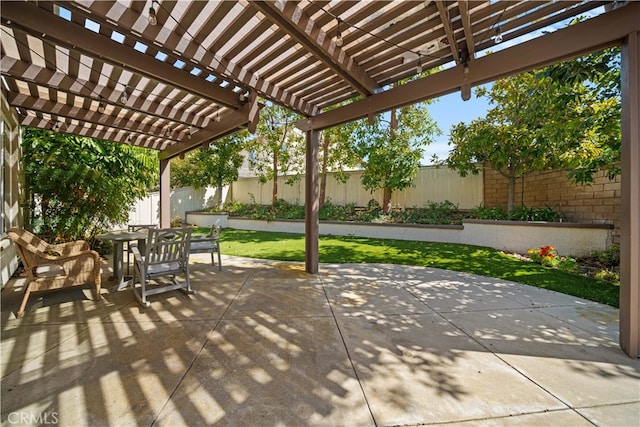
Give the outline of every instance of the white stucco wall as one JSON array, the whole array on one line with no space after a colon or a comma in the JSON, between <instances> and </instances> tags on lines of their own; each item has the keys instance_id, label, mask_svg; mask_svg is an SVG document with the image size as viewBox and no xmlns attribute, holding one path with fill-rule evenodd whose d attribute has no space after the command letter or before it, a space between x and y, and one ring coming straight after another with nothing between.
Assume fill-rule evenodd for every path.
<instances>
[{"instance_id":1,"label":"white stucco wall","mask_svg":"<svg viewBox=\"0 0 640 427\"><path fill-rule=\"evenodd\" d=\"M560 256L589 256L592 252L606 250L612 244L613 226L564 223L521 223L513 221L493 221L467 220L460 226L440 226L352 223L320 222L320 235L335 235L450 243L456 243L490 247L495 249L524 254L530 249L549 245L554 246ZM305 226L304 221L268 221L237 218L229 218L227 226L237 229L304 234Z\"/></svg>"}]
</instances>

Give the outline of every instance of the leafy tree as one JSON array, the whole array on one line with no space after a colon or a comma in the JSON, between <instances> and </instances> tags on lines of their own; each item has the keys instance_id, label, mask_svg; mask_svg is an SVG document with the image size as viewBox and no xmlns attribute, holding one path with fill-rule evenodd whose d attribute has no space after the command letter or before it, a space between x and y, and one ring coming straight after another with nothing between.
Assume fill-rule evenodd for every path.
<instances>
[{"instance_id":1,"label":"leafy tree","mask_svg":"<svg viewBox=\"0 0 640 427\"><path fill-rule=\"evenodd\" d=\"M582 123L579 143L563 156L570 178L579 183L592 183L595 172L601 169L607 170L610 180L620 173L621 135L621 84L620 75L621 63L620 48L612 48L551 66L542 71L542 75L550 77L557 84L568 84L572 89L567 96L578 98L581 102L577 103Z\"/></svg>"},{"instance_id":2,"label":"leafy tree","mask_svg":"<svg viewBox=\"0 0 640 427\"><path fill-rule=\"evenodd\" d=\"M534 171L559 168L570 168L570 176L578 182L589 182L597 168L607 165L610 169L610 176L615 176L619 159L620 133L619 71L616 72L616 52L610 51L590 55L579 60L552 66L499 80L489 89L482 87L476 88L476 96L488 96L491 104L495 106L488 111L485 118L472 121L469 125L460 123L452 127L449 144L454 146L445 163L463 176L469 173L477 174L485 162L508 179L508 212L513 210L516 180Z\"/></svg>"},{"instance_id":3,"label":"leafy tree","mask_svg":"<svg viewBox=\"0 0 640 427\"><path fill-rule=\"evenodd\" d=\"M335 180L344 184L350 176L345 169L354 167L359 164L360 160L357 154L350 134L352 127L348 123L337 127L326 129L321 133L320 140L320 151L319 155L320 169L320 193L319 195L320 207L324 206L326 195L326 190L327 176L329 172L333 172Z\"/></svg>"},{"instance_id":4,"label":"leafy tree","mask_svg":"<svg viewBox=\"0 0 640 427\"><path fill-rule=\"evenodd\" d=\"M388 213L392 207L390 202L393 190L401 190L411 186L419 168L425 145L430 144L440 131L436 124L430 116L425 102L392 110L389 114L389 120L385 120L383 115L379 115L373 124L363 121L356 122L353 129L358 152L362 160L364 171L361 180L363 185L367 190L372 191L383 188L383 212Z\"/></svg>"},{"instance_id":5,"label":"leafy tree","mask_svg":"<svg viewBox=\"0 0 640 427\"><path fill-rule=\"evenodd\" d=\"M270 180L273 182L272 199L272 204L276 203L278 195L278 177L283 174L292 173L287 180L288 185L294 182L300 177L304 163L304 135L295 128L294 124L300 118L295 113L279 105L272 104L265 107L261 111L255 139L250 142L248 146L250 153L249 163L251 168L263 184Z\"/></svg>"},{"instance_id":6,"label":"leafy tree","mask_svg":"<svg viewBox=\"0 0 640 427\"><path fill-rule=\"evenodd\" d=\"M144 196L148 189L158 184L158 165L157 154L144 149L98 140L26 127L22 141L26 202L34 231L52 241L83 239L93 240L94 235L114 224L127 222L129 212L136 200Z\"/></svg>"},{"instance_id":7,"label":"leafy tree","mask_svg":"<svg viewBox=\"0 0 640 427\"><path fill-rule=\"evenodd\" d=\"M244 131L232 134L214 143L209 144L209 148L205 150L199 149L187 153L184 160L177 159L172 163L171 174L172 186L191 186L195 188L203 188L207 186L212 186L216 188L216 207L221 208L223 203L222 196L223 186L228 185L238 179L238 171L242 164L244 158L242 152L249 137L248 131Z\"/></svg>"}]
</instances>

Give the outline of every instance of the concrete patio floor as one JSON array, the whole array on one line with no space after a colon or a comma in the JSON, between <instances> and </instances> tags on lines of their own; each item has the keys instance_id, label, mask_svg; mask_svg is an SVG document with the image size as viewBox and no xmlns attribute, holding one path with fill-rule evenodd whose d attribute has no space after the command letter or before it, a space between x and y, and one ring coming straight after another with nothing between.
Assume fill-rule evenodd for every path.
<instances>
[{"instance_id":1,"label":"concrete patio floor","mask_svg":"<svg viewBox=\"0 0 640 427\"><path fill-rule=\"evenodd\" d=\"M15 277L2 291L1 382L1 420L3 425L56 424L66 426L404 426L429 424L483 425L592 425L631 426L640 424L640 361L628 358L618 347L618 309L561 294L495 279L430 268L372 264L320 265L320 274L308 275L302 264L229 257L223 257L223 272L209 265L206 254L191 257L192 297L176 291L152 297L152 308L142 310L129 291L109 292L110 283L104 280L101 302L94 302L89 288L70 289L32 298L23 319L15 319L24 279ZM103 278L109 276L110 261L103 261Z\"/></svg>"}]
</instances>

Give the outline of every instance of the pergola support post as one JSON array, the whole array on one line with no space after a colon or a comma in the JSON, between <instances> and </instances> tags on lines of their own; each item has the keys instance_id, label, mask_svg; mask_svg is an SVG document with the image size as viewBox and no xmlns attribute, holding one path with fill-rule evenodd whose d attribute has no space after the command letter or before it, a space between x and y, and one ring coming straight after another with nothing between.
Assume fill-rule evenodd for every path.
<instances>
[{"instance_id":1,"label":"pergola support post","mask_svg":"<svg viewBox=\"0 0 640 427\"><path fill-rule=\"evenodd\" d=\"M306 162L305 185L305 262L306 272L314 274L318 272L319 264L319 253L318 249L319 241L319 181L318 177L319 171L319 162L318 158L319 148L319 131L313 130L306 132Z\"/></svg>"},{"instance_id":2,"label":"pergola support post","mask_svg":"<svg viewBox=\"0 0 640 427\"><path fill-rule=\"evenodd\" d=\"M622 68L621 72L622 92L622 141L621 164L622 171L621 184L621 229L620 302L620 333L619 337L621 348L631 357L640 357L640 212L638 208L640 204L640 32L633 32L627 37L622 46Z\"/></svg>"},{"instance_id":3,"label":"pergola support post","mask_svg":"<svg viewBox=\"0 0 640 427\"><path fill-rule=\"evenodd\" d=\"M160 159L160 227L165 228L170 227L171 204L170 201L171 192L170 185L170 159Z\"/></svg>"}]
</instances>

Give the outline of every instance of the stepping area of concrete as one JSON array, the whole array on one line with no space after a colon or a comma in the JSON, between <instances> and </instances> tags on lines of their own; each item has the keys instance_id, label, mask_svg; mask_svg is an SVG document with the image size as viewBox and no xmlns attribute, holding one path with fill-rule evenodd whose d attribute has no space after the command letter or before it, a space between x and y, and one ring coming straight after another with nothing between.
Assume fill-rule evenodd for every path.
<instances>
[{"instance_id":1,"label":"stepping area of concrete","mask_svg":"<svg viewBox=\"0 0 640 427\"><path fill-rule=\"evenodd\" d=\"M1 425L57 424L64 426L336 426L495 425L640 426L640 362L625 355L618 346L618 310L605 305L517 283L432 268L375 264L321 264L319 275L306 274L303 264L223 256L223 271L211 266L209 255L193 255L190 263L193 296L176 291L152 296L151 308L140 308L129 289L111 293L110 260L104 260L102 301L95 301L88 286L32 296L23 319L15 319L26 278L15 276L2 291L1 318Z\"/></svg>"}]
</instances>

